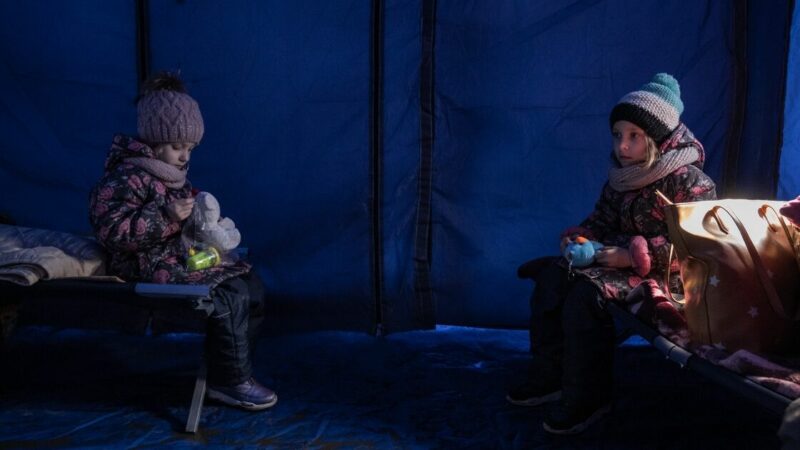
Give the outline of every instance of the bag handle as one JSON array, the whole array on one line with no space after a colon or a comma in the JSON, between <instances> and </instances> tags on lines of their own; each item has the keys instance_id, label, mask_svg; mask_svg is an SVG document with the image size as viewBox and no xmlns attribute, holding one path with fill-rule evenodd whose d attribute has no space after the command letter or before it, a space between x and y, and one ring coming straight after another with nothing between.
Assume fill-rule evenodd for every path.
<instances>
[{"instance_id":1,"label":"bag handle","mask_svg":"<svg viewBox=\"0 0 800 450\"><path fill-rule=\"evenodd\" d=\"M670 206L675 204L673 202L663 193L657 189L656 188L655 193L665 204Z\"/></svg>"},{"instance_id":2,"label":"bag handle","mask_svg":"<svg viewBox=\"0 0 800 450\"><path fill-rule=\"evenodd\" d=\"M726 208L720 205L715 205L707 214L713 215L718 224L723 224L718 215L719 210L725 211L733 220L736 226L739 230L745 242L746 247L752 259L757 274L767 295L768 300L774 311L781 317L792 320L800 320L800 309L795 308L794 317L790 317L785 310L773 283L769 277L762 261L746 229L737 216ZM722 230L727 233L726 229Z\"/></svg>"},{"instance_id":3,"label":"bag handle","mask_svg":"<svg viewBox=\"0 0 800 450\"><path fill-rule=\"evenodd\" d=\"M675 255L674 245L670 243L669 250L669 254L667 262L667 266L665 272L664 287L664 291L668 299L673 302L683 306L685 303L685 297L679 298L681 299L676 298L677 294L673 294L671 291L670 279L672 263L673 259Z\"/></svg>"},{"instance_id":4,"label":"bag handle","mask_svg":"<svg viewBox=\"0 0 800 450\"><path fill-rule=\"evenodd\" d=\"M671 291L670 277L673 258L675 257L675 252L674 245L670 242L667 264L664 276L664 292L668 299L674 303L681 305L685 304L685 298L678 299ZM671 206L675 204L663 193L656 188L655 193L660 200L667 206Z\"/></svg>"},{"instance_id":5,"label":"bag handle","mask_svg":"<svg viewBox=\"0 0 800 450\"><path fill-rule=\"evenodd\" d=\"M758 210L759 216L765 219L772 232L776 231L772 224L767 216L767 211L769 210L773 212L778 220L785 233L790 244L794 244L795 238L795 233L791 232L784 218L781 214L777 212L773 206L768 204L763 204Z\"/></svg>"},{"instance_id":6,"label":"bag handle","mask_svg":"<svg viewBox=\"0 0 800 450\"><path fill-rule=\"evenodd\" d=\"M777 218L792 248L793 253L794 253L800 269L800 254L798 254L798 249L800 249L797 242L797 232L790 228L781 214L777 212L773 206L768 204L764 204L758 209L759 216L765 219L772 231L776 231L767 216L767 210L771 210Z\"/></svg>"}]
</instances>

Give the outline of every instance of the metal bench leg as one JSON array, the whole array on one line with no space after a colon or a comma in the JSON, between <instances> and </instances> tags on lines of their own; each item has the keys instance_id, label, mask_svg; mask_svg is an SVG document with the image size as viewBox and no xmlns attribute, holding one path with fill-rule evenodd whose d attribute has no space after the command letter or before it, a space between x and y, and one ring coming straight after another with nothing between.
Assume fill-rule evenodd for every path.
<instances>
[{"instance_id":1,"label":"metal bench leg","mask_svg":"<svg viewBox=\"0 0 800 450\"><path fill-rule=\"evenodd\" d=\"M197 375L192 400L186 425L186 432L191 433L196 433L201 415L206 389L207 382L206 381L207 369L205 361L203 361Z\"/></svg>"}]
</instances>

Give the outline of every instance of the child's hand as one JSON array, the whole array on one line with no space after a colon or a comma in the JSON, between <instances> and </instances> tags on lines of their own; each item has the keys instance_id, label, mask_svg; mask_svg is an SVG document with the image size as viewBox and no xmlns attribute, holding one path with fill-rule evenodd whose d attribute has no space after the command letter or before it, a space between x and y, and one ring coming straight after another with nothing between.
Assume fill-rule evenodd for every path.
<instances>
[{"instance_id":1,"label":"child's hand","mask_svg":"<svg viewBox=\"0 0 800 450\"><path fill-rule=\"evenodd\" d=\"M618 268L623 268L632 267L632 262L630 254L627 249L619 247L608 246L600 249L596 252L595 257L598 264L609 267Z\"/></svg>"},{"instance_id":2,"label":"child's hand","mask_svg":"<svg viewBox=\"0 0 800 450\"><path fill-rule=\"evenodd\" d=\"M194 198L190 198L180 199L174 201L170 203L166 206L166 210L169 217L173 220L177 222L185 220L191 213L193 208L194 202Z\"/></svg>"}]
</instances>

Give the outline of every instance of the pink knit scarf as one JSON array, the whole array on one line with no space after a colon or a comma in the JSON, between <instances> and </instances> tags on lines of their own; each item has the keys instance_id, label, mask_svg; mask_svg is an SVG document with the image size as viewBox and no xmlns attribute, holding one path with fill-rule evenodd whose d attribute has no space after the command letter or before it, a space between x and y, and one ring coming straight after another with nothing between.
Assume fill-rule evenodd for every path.
<instances>
[{"instance_id":1,"label":"pink knit scarf","mask_svg":"<svg viewBox=\"0 0 800 450\"><path fill-rule=\"evenodd\" d=\"M157 159L142 157L134 157L130 158L126 158L125 162L141 168L160 180L168 187L172 189L180 189L185 185L186 181L187 171L181 169Z\"/></svg>"}]
</instances>

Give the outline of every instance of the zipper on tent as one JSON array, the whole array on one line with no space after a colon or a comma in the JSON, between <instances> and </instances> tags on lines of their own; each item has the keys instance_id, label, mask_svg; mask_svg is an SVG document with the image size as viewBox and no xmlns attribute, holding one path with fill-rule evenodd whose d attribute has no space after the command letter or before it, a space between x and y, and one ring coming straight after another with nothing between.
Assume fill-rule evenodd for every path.
<instances>
[{"instance_id":1,"label":"zipper on tent","mask_svg":"<svg viewBox=\"0 0 800 450\"><path fill-rule=\"evenodd\" d=\"M375 335L380 336L384 334L383 299L383 255L381 217L382 189L383 116L382 102L383 98L383 0L372 0L370 52L371 56L370 117L370 154L371 194L371 231L372 239L371 248L373 297L375 312Z\"/></svg>"},{"instance_id":2,"label":"zipper on tent","mask_svg":"<svg viewBox=\"0 0 800 450\"><path fill-rule=\"evenodd\" d=\"M414 293L415 303L414 314L415 326L435 328L435 316L431 277L431 264L432 244L431 233L433 170L433 148L435 127L434 120L434 57L436 0L423 0L422 3L420 81L420 163L418 175L417 211L415 227L414 250Z\"/></svg>"}]
</instances>

